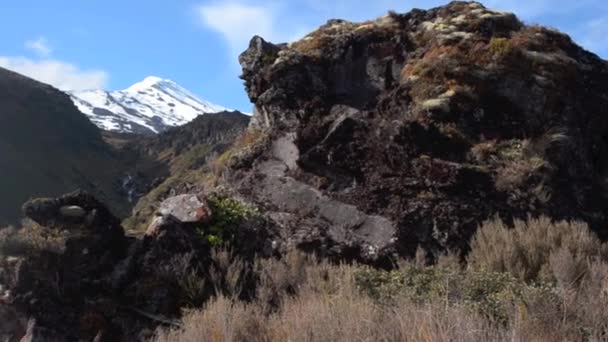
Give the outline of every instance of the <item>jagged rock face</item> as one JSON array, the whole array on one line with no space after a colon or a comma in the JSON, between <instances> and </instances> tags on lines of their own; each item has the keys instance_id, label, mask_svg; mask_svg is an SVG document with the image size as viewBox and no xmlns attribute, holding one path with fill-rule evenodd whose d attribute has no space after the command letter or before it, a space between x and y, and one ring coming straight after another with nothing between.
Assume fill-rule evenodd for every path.
<instances>
[{"instance_id":1,"label":"jagged rock face","mask_svg":"<svg viewBox=\"0 0 608 342\"><path fill-rule=\"evenodd\" d=\"M256 108L250 130L264 130L271 139L264 152L253 164L237 170L232 180L240 194L265 206L286 227L292 227L289 237L308 235L295 243L327 249L351 245L359 258L365 249L411 255L418 244L430 250L463 249L481 221L497 214L507 219L543 213L555 218L581 219L590 223L604 238L608 237L605 200L606 154L608 147L608 63L575 45L568 36L550 29L524 26L513 14L488 10L478 3L454 2L441 8L389 15L363 24L333 20L291 45L273 45L256 36L240 59L247 91ZM388 221L367 229L380 236L374 240L360 234L361 222L341 225L325 215L340 216L337 206L350 206L367 219ZM277 145L285 145L286 139L292 143L289 151L277 151ZM292 195L275 195L283 191Z\"/></svg>"}]
</instances>

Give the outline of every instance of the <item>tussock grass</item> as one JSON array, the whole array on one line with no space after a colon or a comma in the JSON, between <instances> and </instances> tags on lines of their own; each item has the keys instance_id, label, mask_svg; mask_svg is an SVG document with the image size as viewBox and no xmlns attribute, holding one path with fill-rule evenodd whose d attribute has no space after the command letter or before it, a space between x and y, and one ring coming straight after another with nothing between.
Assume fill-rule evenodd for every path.
<instances>
[{"instance_id":1,"label":"tussock grass","mask_svg":"<svg viewBox=\"0 0 608 342\"><path fill-rule=\"evenodd\" d=\"M427 266L415 260L400 262L399 268L389 272L358 265L332 264L293 252L281 260L270 259L258 260L255 266L258 281L255 299L246 302L220 293L202 308L184 313L182 329L159 329L153 340L157 342L176 341L576 341L604 341L608 335L608 266L604 245L581 223L551 222L547 217L516 222L514 230L498 220L486 222L474 239L468 265L461 264L455 256L444 256L436 265Z\"/></svg>"}]
</instances>

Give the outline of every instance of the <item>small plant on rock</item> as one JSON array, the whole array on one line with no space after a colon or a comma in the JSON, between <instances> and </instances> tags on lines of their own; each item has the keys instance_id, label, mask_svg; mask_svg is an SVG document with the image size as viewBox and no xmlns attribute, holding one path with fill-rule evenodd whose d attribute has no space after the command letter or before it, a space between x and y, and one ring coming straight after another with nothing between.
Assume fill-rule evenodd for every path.
<instances>
[{"instance_id":1,"label":"small plant on rock","mask_svg":"<svg viewBox=\"0 0 608 342\"><path fill-rule=\"evenodd\" d=\"M513 52L513 47L510 40L507 38L492 38L489 44L489 49L493 56L497 58L501 58L505 57L509 55Z\"/></svg>"},{"instance_id":2,"label":"small plant on rock","mask_svg":"<svg viewBox=\"0 0 608 342\"><path fill-rule=\"evenodd\" d=\"M259 212L256 209L243 204L237 200L215 196L211 196L208 200L213 214L213 218L211 223L199 229L200 232L210 245L215 246L219 246L233 240L236 231L241 223L259 216Z\"/></svg>"}]
</instances>

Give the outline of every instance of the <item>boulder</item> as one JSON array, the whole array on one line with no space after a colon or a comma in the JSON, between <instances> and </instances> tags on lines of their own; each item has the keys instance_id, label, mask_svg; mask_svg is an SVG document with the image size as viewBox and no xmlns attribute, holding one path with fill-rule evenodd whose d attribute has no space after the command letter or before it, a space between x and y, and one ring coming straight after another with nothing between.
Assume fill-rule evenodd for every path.
<instances>
[{"instance_id":1,"label":"boulder","mask_svg":"<svg viewBox=\"0 0 608 342\"><path fill-rule=\"evenodd\" d=\"M141 312L166 317L179 317L185 294L178 281L197 272L201 278L210 267L210 247L194 227L211 220L211 211L202 195L184 195L171 198L164 202L158 216L147 234L139 239L126 237L118 219L114 217L104 205L88 194L77 192L56 198L31 200L23 206L25 215L45 228L66 230L65 247L60 251L39 251L23 259L8 258L0 260L0 317L5 325L10 324L11 336L25 336L23 341L91 340L134 340L143 329L155 329L157 322L141 318ZM31 319L25 334L25 324L3 314L3 304L19 317Z\"/></svg>"},{"instance_id":2,"label":"boulder","mask_svg":"<svg viewBox=\"0 0 608 342\"><path fill-rule=\"evenodd\" d=\"M79 190L56 198L41 198L33 199L25 203L22 207L23 215L45 227L62 229L69 228L79 228L84 227L90 229L100 228L105 231L107 226L111 226L118 233L123 230L120 228L120 220L114 216L106 206L90 194Z\"/></svg>"},{"instance_id":3,"label":"boulder","mask_svg":"<svg viewBox=\"0 0 608 342\"><path fill-rule=\"evenodd\" d=\"M182 223L204 223L209 222L212 218L212 212L203 195L185 194L182 195L171 197L162 202L158 211L158 214L165 217L172 217Z\"/></svg>"}]
</instances>

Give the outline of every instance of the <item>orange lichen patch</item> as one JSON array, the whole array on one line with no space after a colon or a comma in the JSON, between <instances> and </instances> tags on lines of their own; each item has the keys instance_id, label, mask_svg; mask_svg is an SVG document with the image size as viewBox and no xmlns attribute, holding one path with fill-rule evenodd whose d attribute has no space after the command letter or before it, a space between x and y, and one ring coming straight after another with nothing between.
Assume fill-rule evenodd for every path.
<instances>
[{"instance_id":1,"label":"orange lichen patch","mask_svg":"<svg viewBox=\"0 0 608 342\"><path fill-rule=\"evenodd\" d=\"M452 45L448 46L435 46L431 48L420 58L405 65L401 72L401 80L405 81L414 77L420 77L429 76L437 71L435 67L440 63L454 57L462 55L462 52L457 45Z\"/></svg>"},{"instance_id":2,"label":"orange lichen patch","mask_svg":"<svg viewBox=\"0 0 608 342\"><path fill-rule=\"evenodd\" d=\"M313 57L320 58L324 56L324 52L334 44L346 40L350 40L354 38L363 39L369 35L373 35L376 41L385 39L389 39L394 35L396 27L398 23L392 16L384 16L371 21L357 23L340 20L331 20L326 24L306 36L300 40L290 45L292 49L302 54Z\"/></svg>"},{"instance_id":3,"label":"orange lichen patch","mask_svg":"<svg viewBox=\"0 0 608 342\"><path fill-rule=\"evenodd\" d=\"M309 34L300 40L292 44L291 47L295 50L303 54L321 57L321 53L324 48L330 45L333 40L339 35L345 35L355 30L361 24L357 24L347 21L329 21L327 24Z\"/></svg>"},{"instance_id":4,"label":"orange lichen patch","mask_svg":"<svg viewBox=\"0 0 608 342\"><path fill-rule=\"evenodd\" d=\"M562 49L566 49L573 44L569 36L558 31L539 26L530 26L516 32L511 37L514 46L529 50L540 51L554 51Z\"/></svg>"},{"instance_id":5,"label":"orange lichen patch","mask_svg":"<svg viewBox=\"0 0 608 342\"><path fill-rule=\"evenodd\" d=\"M402 83L406 82L404 81L416 80L422 70L422 65L414 61L414 62L407 63L402 69L400 73L400 78Z\"/></svg>"},{"instance_id":6,"label":"orange lichen patch","mask_svg":"<svg viewBox=\"0 0 608 342\"><path fill-rule=\"evenodd\" d=\"M463 141L467 140L467 138L463 132L459 129L457 124L453 123L446 123L438 125L439 130L442 134L443 135L451 139Z\"/></svg>"},{"instance_id":7,"label":"orange lichen patch","mask_svg":"<svg viewBox=\"0 0 608 342\"><path fill-rule=\"evenodd\" d=\"M261 130L249 129L236 138L231 148L222 154L210 163L210 168L215 177L210 177L209 181L212 182L228 168L234 163L234 160L253 151L258 147L263 144L267 137L267 134Z\"/></svg>"},{"instance_id":8,"label":"orange lichen patch","mask_svg":"<svg viewBox=\"0 0 608 342\"><path fill-rule=\"evenodd\" d=\"M470 151L472 156L476 161L483 162L487 161L491 156L497 154L498 150L497 145L497 140L493 139L495 140L490 140L481 142L473 146Z\"/></svg>"},{"instance_id":9,"label":"orange lichen patch","mask_svg":"<svg viewBox=\"0 0 608 342\"><path fill-rule=\"evenodd\" d=\"M449 57L460 54L460 50L458 46L450 45L452 46L437 46L429 50L423 57L423 61L427 61Z\"/></svg>"},{"instance_id":10,"label":"orange lichen patch","mask_svg":"<svg viewBox=\"0 0 608 342\"><path fill-rule=\"evenodd\" d=\"M465 47L469 44L463 45L458 45L442 46L436 45L431 48L420 58L409 63L402 69L401 76L402 83L409 81L423 79L432 80L435 85L443 82L442 86L447 86L451 79L456 85L458 82L454 78L456 74L461 74L473 66L480 67L474 57ZM448 89L443 89L441 93L445 92ZM441 94L435 92L435 96ZM413 86L417 87L420 85L416 84Z\"/></svg>"},{"instance_id":11,"label":"orange lichen patch","mask_svg":"<svg viewBox=\"0 0 608 342\"><path fill-rule=\"evenodd\" d=\"M321 35L316 37L310 35L293 44L291 47L300 53L307 55L317 55L319 58L322 54L322 49L327 46L328 46L331 41L331 37Z\"/></svg>"},{"instance_id":12,"label":"orange lichen patch","mask_svg":"<svg viewBox=\"0 0 608 342\"><path fill-rule=\"evenodd\" d=\"M467 14L471 11L475 9L479 8L479 4L473 3L462 2L458 3L453 3L441 9L438 13L439 16L444 18L453 17L458 15Z\"/></svg>"}]
</instances>

